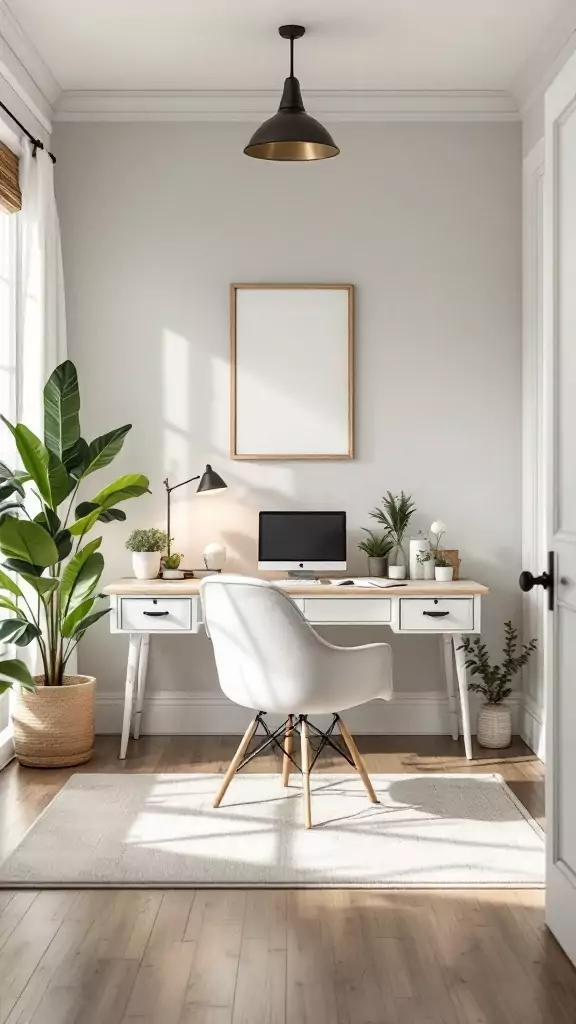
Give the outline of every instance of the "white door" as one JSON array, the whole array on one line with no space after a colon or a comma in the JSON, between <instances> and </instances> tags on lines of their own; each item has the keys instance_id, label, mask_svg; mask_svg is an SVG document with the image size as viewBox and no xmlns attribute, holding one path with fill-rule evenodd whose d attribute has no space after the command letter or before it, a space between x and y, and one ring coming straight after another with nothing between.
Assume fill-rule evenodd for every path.
<instances>
[{"instance_id":1,"label":"white door","mask_svg":"<svg viewBox=\"0 0 576 1024\"><path fill-rule=\"evenodd\" d=\"M576 963L576 54L562 70L546 94L545 121L544 240L543 278L546 499L546 529L553 586L547 592L552 594L554 607L547 617L545 639L547 788L546 797L547 835L547 923L572 961Z\"/></svg>"}]
</instances>

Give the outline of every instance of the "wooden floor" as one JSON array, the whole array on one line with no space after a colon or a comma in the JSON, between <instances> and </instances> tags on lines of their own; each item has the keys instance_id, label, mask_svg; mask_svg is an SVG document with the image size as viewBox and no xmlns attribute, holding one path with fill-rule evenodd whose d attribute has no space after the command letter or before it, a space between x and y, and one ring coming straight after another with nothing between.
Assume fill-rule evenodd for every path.
<instances>
[{"instance_id":1,"label":"wooden floor","mask_svg":"<svg viewBox=\"0 0 576 1024\"><path fill-rule=\"evenodd\" d=\"M576 973L543 925L543 894L538 891L447 890L443 891L131 891L0 892L0 1024L301 1024L573 1024L576 1020ZM458 745L445 738L359 737L359 745L371 772L455 771L500 772L534 817L543 818L543 770L535 757L519 740L503 756L479 750L472 765L463 759ZM238 742L231 737L146 737L131 745L125 765L117 761L118 737L100 737L94 760L81 771L222 771ZM0 806L3 852L8 852L72 772L24 769L13 763L0 773ZM275 754L257 759L248 768L257 771L280 770ZM345 763L326 755L318 770L345 771Z\"/></svg>"}]
</instances>

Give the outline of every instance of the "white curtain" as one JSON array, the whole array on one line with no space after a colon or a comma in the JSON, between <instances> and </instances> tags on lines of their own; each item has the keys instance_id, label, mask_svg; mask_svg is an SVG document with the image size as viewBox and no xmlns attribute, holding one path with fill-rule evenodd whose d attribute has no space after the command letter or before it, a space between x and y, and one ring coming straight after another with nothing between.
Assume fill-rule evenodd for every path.
<instances>
[{"instance_id":1,"label":"white curtain","mask_svg":"<svg viewBox=\"0 0 576 1024\"><path fill-rule=\"evenodd\" d=\"M43 436L43 415L42 394L45 381L55 367L66 358L66 329L64 287L60 234L54 187L54 165L46 150L38 149L34 156L32 144L25 138L22 145L23 152L20 162L20 183L22 195L22 209L19 215L19 259L17 321L17 419L25 423L39 436Z\"/></svg>"},{"instance_id":2,"label":"white curtain","mask_svg":"<svg viewBox=\"0 0 576 1024\"><path fill-rule=\"evenodd\" d=\"M17 312L16 317L16 421L25 423L38 437L43 438L43 388L48 377L55 367L66 358L66 329L63 272L60 232L54 189L54 166L47 152L38 148L35 155L32 146L26 138L22 145L23 152L20 161L20 184L22 195L22 209L18 216ZM42 668L38 646L34 643L27 647L15 650L14 654L24 660L33 674L41 672ZM76 661L70 658L69 671L74 672Z\"/></svg>"}]
</instances>

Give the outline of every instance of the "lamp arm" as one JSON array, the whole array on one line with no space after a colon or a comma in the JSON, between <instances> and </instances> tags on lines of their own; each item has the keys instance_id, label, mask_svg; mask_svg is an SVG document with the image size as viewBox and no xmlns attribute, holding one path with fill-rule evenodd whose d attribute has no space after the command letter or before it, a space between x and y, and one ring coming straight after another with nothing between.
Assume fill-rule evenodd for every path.
<instances>
[{"instance_id":1,"label":"lamp arm","mask_svg":"<svg viewBox=\"0 0 576 1024\"><path fill-rule=\"evenodd\" d=\"M180 487L200 479L200 474L197 475L182 482L173 486L169 486L168 481L167 477L163 482L168 493Z\"/></svg>"},{"instance_id":2,"label":"lamp arm","mask_svg":"<svg viewBox=\"0 0 576 1024\"><path fill-rule=\"evenodd\" d=\"M163 482L166 490L167 502L167 513L166 517L167 527L167 556L171 554L170 536L171 526L171 493L173 490L190 483L201 478L199 474L191 478L173 486L169 486L168 479L167 477Z\"/></svg>"}]
</instances>

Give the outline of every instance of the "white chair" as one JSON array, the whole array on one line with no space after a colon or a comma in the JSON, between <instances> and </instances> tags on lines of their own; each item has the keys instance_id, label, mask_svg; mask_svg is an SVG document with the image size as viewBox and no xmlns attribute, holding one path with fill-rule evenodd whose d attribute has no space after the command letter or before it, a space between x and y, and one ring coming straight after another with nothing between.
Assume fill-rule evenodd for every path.
<instances>
[{"instance_id":1,"label":"white chair","mask_svg":"<svg viewBox=\"0 0 576 1024\"><path fill-rule=\"evenodd\" d=\"M361 756L339 713L377 698L390 699L392 695L392 662L390 645L381 643L351 648L334 646L320 637L308 623L294 602L271 583L242 576L226 575L205 577L200 589L205 625L213 646L220 685L224 693L235 703L257 711L246 731L215 799L214 806L219 806L235 773L261 750L276 744L283 752L283 783L288 784L291 763L302 772L306 828L311 828L310 773L320 752L328 744L358 770L371 801L378 802ZM325 733L309 721L310 714L333 714L332 723ZM259 725L264 727L266 738L257 751L247 754L249 745ZM286 721L273 732L265 721L266 713L287 715ZM292 758L294 733L299 733L301 742L301 767ZM311 759L309 741L310 730L321 739L319 747ZM332 737L337 724L347 752L335 745Z\"/></svg>"}]
</instances>

